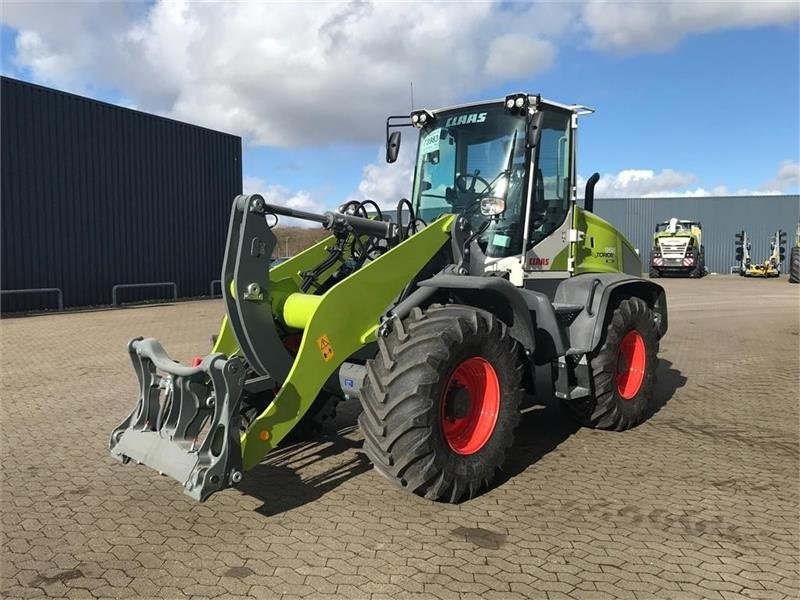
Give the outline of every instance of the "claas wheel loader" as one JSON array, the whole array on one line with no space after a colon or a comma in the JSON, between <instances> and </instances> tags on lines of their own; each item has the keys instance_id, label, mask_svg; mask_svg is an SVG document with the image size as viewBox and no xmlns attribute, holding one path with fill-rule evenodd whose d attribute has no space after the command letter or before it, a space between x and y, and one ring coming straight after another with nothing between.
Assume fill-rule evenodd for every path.
<instances>
[{"instance_id":1,"label":"claas wheel loader","mask_svg":"<svg viewBox=\"0 0 800 600\"><path fill-rule=\"evenodd\" d=\"M493 481L513 440L525 391L533 391L535 366L551 374L556 395L582 425L623 431L645 418L652 395L659 341L667 330L666 296L662 287L641 277L642 265L634 248L615 228L591 212L597 173L588 180L583 206L578 205L576 186L576 140L578 117L591 109L548 101L537 95L520 93L496 100L387 118L386 161L395 162L404 126L419 132L412 200L402 199L391 218L372 202L349 202L333 212L315 214L269 204L259 194L239 196L233 202L222 274L226 313L211 353L186 365L173 361L154 338L134 338L127 347L139 382L139 398L132 412L110 435L110 453L116 460L141 462L181 482L186 494L199 501L237 483L291 432L332 397L360 399L365 452L380 473L397 485L429 499L456 502L473 497ZM275 240L271 227L284 215L315 222L329 231L331 237L270 269Z\"/></svg>"},{"instance_id":2,"label":"claas wheel loader","mask_svg":"<svg viewBox=\"0 0 800 600\"><path fill-rule=\"evenodd\" d=\"M656 278L666 275L681 275L698 278L705 276L705 254L702 242L702 226L700 222L673 218L656 225L650 257L649 278Z\"/></svg>"}]
</instances>

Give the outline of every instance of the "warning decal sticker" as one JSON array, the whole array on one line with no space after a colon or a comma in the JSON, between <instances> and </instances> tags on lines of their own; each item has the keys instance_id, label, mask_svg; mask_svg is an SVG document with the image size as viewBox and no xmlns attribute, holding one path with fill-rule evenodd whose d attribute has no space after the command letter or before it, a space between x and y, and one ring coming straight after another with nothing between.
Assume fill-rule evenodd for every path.
<instances>
[{"instance_id":1,"label":"warning decal sticker","mask_svg":"<svg viewBox=\"0 0 800 600\"><path fill-rule=\"evenodd\" d=\"M326 334L322 334L317 340L317 344L323 359L326 363L333 359L334 355L334 351L329 339Z\"/></svg>"}]
</instances>

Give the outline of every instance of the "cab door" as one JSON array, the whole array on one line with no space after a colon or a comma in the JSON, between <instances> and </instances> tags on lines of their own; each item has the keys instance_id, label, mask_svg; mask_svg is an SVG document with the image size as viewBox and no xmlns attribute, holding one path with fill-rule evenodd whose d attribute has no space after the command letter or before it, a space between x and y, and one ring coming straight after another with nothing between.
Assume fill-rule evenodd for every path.
<instances>
[{"instance_id":1,"label":"cab door","mask_svg":"<svg viewBox=\"0 0 800 600\"><path fill-rule=\"evenodd\" d=\"M540 140L535 150L532 168L530 213L528 219L528 235L523 264L523 268L528 274L549 273L553 276L567 276L570 262L570 231L573 222L572 205L572 155L573 143L572 112L548 106L543 106L544 115Z\"/></svg>"}]
</instances>

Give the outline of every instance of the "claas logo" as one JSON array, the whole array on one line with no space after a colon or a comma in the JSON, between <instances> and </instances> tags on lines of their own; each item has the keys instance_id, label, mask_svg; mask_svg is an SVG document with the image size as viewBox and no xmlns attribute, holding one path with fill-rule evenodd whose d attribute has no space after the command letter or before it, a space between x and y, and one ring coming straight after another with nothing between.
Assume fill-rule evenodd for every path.
<instances>
[{"instance_id":1,"label":"claas logo","mask_svg":"<svg viewBox=\"0 0 800 600\"><path fill-rule=\"evenodd\" d=\"M540 257L531 257L528 261L529 266L549 266L550 258Z\"/></svg>"}]
</instances>

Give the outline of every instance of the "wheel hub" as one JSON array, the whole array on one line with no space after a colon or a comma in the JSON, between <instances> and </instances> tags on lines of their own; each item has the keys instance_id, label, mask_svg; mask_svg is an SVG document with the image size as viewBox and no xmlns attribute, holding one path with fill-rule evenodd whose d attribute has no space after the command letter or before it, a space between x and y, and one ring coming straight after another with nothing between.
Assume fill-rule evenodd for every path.
<instances>
[{"instance_id":1,"label":"wheel hub","mask_svg":"<svg viewBox=\"0 0 800 600\"><path fill-rule=\"evenodd\" d=\"M450 390L448 390L445 405L445 416L449 421L453 421L464 418L468 415L472 399L469 390L457 382L452 385Z\"/></svg>"},{"instance_id":2,"label":"wheel hub","mask_svg":"<svg viewBox=\"0 0 800 600\"><path fill-rule=\"evenodd\" d=\"M500 405L500 390L499 379L493 366L483 357L471 357L461 362L453 371L444 389L441 401L440 422L442 434L449 447L457 454L468 455L478 452L489 440L496 426Z\"/></svg>"},{"instance_id":3,"label":"wheel hub","mask_svg":"<svg viewBox=\"0 0 800 600\"><path fill-rule=\"evenodd\" d=\"M624 335L619 346L615 376L618 394L625 400L631 400L638 394L643 382L646 368L646 350L643 337L637 330L631 330Z\"/></svg>"}]
</instances>

